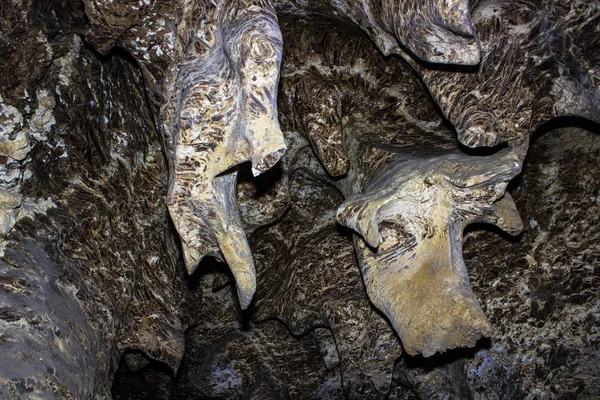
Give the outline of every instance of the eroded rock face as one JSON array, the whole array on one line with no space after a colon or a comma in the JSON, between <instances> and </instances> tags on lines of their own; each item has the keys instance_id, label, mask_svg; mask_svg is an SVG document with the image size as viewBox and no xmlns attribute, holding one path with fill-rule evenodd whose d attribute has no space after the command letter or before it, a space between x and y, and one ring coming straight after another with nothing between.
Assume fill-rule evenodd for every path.
<instances>
[{"instance_id":1,"label":"eroded rock face","mask_svg":"<svg viewBox=\"0 0 600 400\"><path fill-rule=\"evenodd\" d=\"M368 43L362 42L358 35L353 42L337 32L311 32L312 26L308 23L303 28L305 35L298 51L325 43L324 49L335 48L332 54L314 52L304 59L292 51L287 57L299 63L285 67L282 80L282 108L290 120L286 125L299 130L314 146L316 154L329 174L340 165L334 162L341 156L348 160L343 179L320 178L338 187L347 199L338 209L338 221L361 234L367 244L360 240L355 241L367 291L371 300L391 321L409 354L423 353L429 355L452 348L473 344L483 335L491 334L491 328L469 286L461 252L462 230L470 223L483 221L501 225L514 234L518 233L520 222L510 196L497 204L510 180L520 172L526 144L488 157L469 156L460 152L434 111L416 108L408 99L426 95L404 64L382 66ZM381 88L399 74L406 76L402 86ZM366 97L362 102L352 98L352 92L362 91ZM388 240L380 249L380 223L385 225L381 230ZM285 21L284 32L295 25ZM337 131L336 137L326 134Z\"/></svg>"},{"instance_id":2,"label":"eroded rock face","mask_svg":"<svg viewBox=\"0 0 600 400\"><path fill-rule=\"evenodd\" d=\"M0 193L0 355L0 397L143 398L505 398L597 395L597 293L593 291L598 261L594 251L593 200L565 200L574 193L595 200L593 173L586 173L579 188L577 169L595 170L580 159L596 156L596 141L587 134L579 147L576 128L555 129L551 119L562 116L564 125L581 125L581 118L599 122L598 80L600 7L593 1L424 0L364 1L223 0L95 1L60 0L46 6L36 1L11 2L0 9ZM524 229L517 208L524 215L525 233L511 242L488 234L469 234L463 258L463 230L472 223L494 224L513 236ZM533 151L535 158L528 170L526 159L530 136L541 128L551 138ZM562 220L559 209L584 221Z\"/></svg>"},{"instance_id":3,"label":"eroded rock face","mask_svg":"<svg viewBox=\"0 0 600 400\"><path fill-rule=\"evenodd\" d=\"M311 1L302 2L279 0L278 4L282 11L305 15L321 14L329 17L346 19L365 31L385 55L394 54L406 57L411 54L426 62L446 64L475 65L480 61L480 48L470 18L469 1L461 0L437 1L415 0L388 0L382 1L360 0L330 1Z\"/></svg>"},{"instance_id":4,"label":"eroded rock face","mask_svg":"<svg viewBox=\"0 0 600 400\"><path fill-rule=\"evenodd\" d=\"M471 232L465 243L465 258L474 287L495 330L489 350L479 353L471 363L485 375L494 368L518 375L521 397L542 396L579 396L583 398L598 397L600 380L597 373L587 366L598 363L598 302L595 296L598 279L598 228L596 211L598 207L597 158L600 139L596 127L584 124L576 127L558 127L534 137L519 185L511 191L524 222L524 229L519 241L511 243L489 232ZM487 285L477 283L482 281L493 282Z\"/></svg>"},{"instance_id":5,"label":"eroded rock face","mask_svg":"<svg viewBox=\"0 0 600 400\"><path fill-rule=\"evenodd\" d=\"M234 275L241 304L244 309L249 305L256 287L254 266L235 200L236 170L229 171L245 161L251 161L253 174L258 175L277 162L286 149L277 118L276 97L282 48L281 38L274 10L269 4L246 2L233 3L223 2L206 23L208 31L201 34L207 41L194 43L180 66L174 96L176 115L171 123L173 145L172 182L168 197L169 211L181 239L187 271L191 274L204 255L216 255L226 260Z\"/></svg>"},{"instance_id":6,"label":"eroded rock face","mask_svg":"<svg viewBox=\"0 0 600 400\"><path fill-rule=\"evenodd\" d=\"M474 27L482 47L482 58L477 70L448 71L426 68L413 62L442 112L455 127L459 141L470 147L493 146L506 141L524 139L542 124L554 117L567 116L577 116L599 122L600 94L598 84L599 51L592 38L597 36L597 27L600 20L600 10L596 1L575 0L565 1L499 2L486 0L475 2L471 13Z\"/></svg>"},{"instance_id":7,"label":"eroded rock face","mask_svg":"<svg viewBox=\"0 0 600 400\"><path fill-rule=\"evenodd\" d=\"M56 2L50 8L33 1L2 7L2 99L5 109L15 108L22 116L22 122L13 126L12 136L18 128L28 136L31 148L23 159L3 158L3 190L20 194L21 204L8 204L19 212L2 242L1 283L1 326L2 344L0 398L106 398L122 352L129 348L141 349L150 357L177 369L184 350L183 327L179 317L181 286L177 264L179 252L166 210L167 165L145 92L143 76L130 57L115 53L100 58L82 39L86 26L82 3Z\"/></svg>"},{"instance_id":8,"label":"eroded rock face","mask_svg":"<svg viewBox=\"0 0 600 400\"><path fill-rule=\"evenodd\" d=\"M512 234L519 234L522 224L510 195L504 194L507 183L520 172L523 151L501 151L490 157L471 157L458 154L452 154L424 159L399 155L366 183L361 193L350 195L337 211L338 221L358 232L364 240L354 240L369 298L390 320L398 333L407 352L412 355L421 353L426 356L457 347L474 345L481 336L491 334L491 328L471 289L462 256L462 232L468 224L478 222L495 223Z\"/></svg>"},{"instance_id":9,"label":"eroded rock face","mask_svg":"<svg viewBox=\"0 0 600 400\"><path fill-rule=\"evenodd\" d=\"M256 259L259 285L254 320L258 322L274 318L282 321L294 335L302 336L317 328L323 329L318 337L322 353L327 354L327 337L331 336L333 347L330 351L336 356L337 361L329 361L328 369L340 368L346 394L351 398L383 398L389 389L395 362L402 352L400 344L387 323L370 305L365 295L349 232L342 232L335 220L335 211L342 197L333 186L314 178L305 169L318 164L307 147L296 158L295 170L290 179L290 208L284 218L274 226L255 233L252 248Z\"/></svg>"}]
</instances>

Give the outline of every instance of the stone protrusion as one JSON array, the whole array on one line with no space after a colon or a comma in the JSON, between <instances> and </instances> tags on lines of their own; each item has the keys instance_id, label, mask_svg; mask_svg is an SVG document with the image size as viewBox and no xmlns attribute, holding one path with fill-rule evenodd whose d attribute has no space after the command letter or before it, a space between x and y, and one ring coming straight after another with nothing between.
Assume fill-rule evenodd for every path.
<instances>
[{"instance_id":1,"label":"stone protrusion","mask_svg":"<svg viewBox=\"0 0 600 400\"><path fill-rule=\"evenodd\" d=\"M168 197L168 207L175 226L181 238L187 271L191 274L204 256L211 255L225 260L229 265L236 280L239 298L242 308L248 307L256 288L254 267L246 236L240 218L235 193L238 165L250 160L254 176L268 169L280 159L286 148L277 118L276 97L282 53L282 41L276 16L269 2L259 1L220 2L213 16L218 27L213 47L199 55L193 51L181 65L178 79L177 114L172 131L174 154L172 158L172 182Z\"/></svg>"},{"instance_id":2,"label":"stone protrusion","mask_svg":"<svg viewBox=\"0 0 600 400\"><path fill-rule=\"evenodd\" d=\"M427 62L446 64L475 65L479 63L481 55L480 48L475 32L471 23L469 5L469 0L431 1L420 1L402 1L401 8L395 28L395 32L400 42L410 50L420 59Z\"/></svg>"},{"instance_id":3,"label":"stone protrusion","mask_svg":"<svg viewBox=\"0 0 600 400\"><path fill-rule=\"evenodd\" d=\"M415 60L411 61L440 109L455 128L460 142L469 147L492 147L507 141L524 140L551 118L576 116L600 123L600 71L599 67L600 56L596 46L590 44L596 40L600 10L596 2L583 0L558 0L513 3L485 0L473 2L471 18L481 46L481 63L476 70L444 70L420 64ZM549 20L548 15L556 16Z\"/></svg>"},{"instance_id":4,"label":"stone protrusion","mask_svg":"<svg viewBox=\"0 0 600 400\"><path fill-rule=\"evenodd\" d=\"M22 201L22 196L17 193L12 193L8 191L0 189L0 239L3 239L13 227L16 222L19 211Z\"/></svg>"},{"instance_id":5,"label":"stone protrusion","mask_svg":"<svg viewBox=\"0 0 600 400\"><path fill-rule=\"evenodd\" d=\"M425 62L446 64L475 65L480 62L480 46L471 23L469 0L401 0L367 1L363 0L323 1L319 0L312 3L307 1L308 8L320 13L326 12L332 8L362 28L371 38L385 55L396 54L410 60L413 55Z\"/></svg>"},{"instance_id":6,"label":"stone protrusion","mask_svg":"<svg viewBox=\"0 0 600 400\"><path fill-rule=\"evenodd\" d=\"M425 357L457 347L473 346L480 337L492 334L492 330L470 285L462 254L462 236L464 227L473 222L486 222L495 224L513 235L520 232L522 225L512 198L505 191L508 182L521 171L524 149L518 147L503 150L491 156L479 157L468 156L457 152L430 158L397 155L365 184L363 192L348 197L338 210L337 217L340 223L358 232L365 241L355 238L355 245L369 298L389 319L400 337L406 352L412 355L422 353Z\"/></svg>"}]
</instances>

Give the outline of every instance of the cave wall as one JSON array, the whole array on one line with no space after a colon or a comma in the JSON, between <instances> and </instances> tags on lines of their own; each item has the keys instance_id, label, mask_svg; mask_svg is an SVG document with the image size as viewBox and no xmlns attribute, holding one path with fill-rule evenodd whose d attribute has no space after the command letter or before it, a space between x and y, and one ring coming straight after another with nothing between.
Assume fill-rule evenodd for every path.
<instances>
[{"instance_id":1,"label":"cave wall","mask_svg":"<svg viewBox=\"0 0 600 400\"><path fill-rule=\"evenodd\" d=\"M0 271L0 396L4 398L242 398L396 398L597 398L600 394L598 339L598 192L597 177L599 98L598 3L582 1L306 1L116 1L9 1L0 7Z\"/></svg>"},{"instance_id":2,"label":"cave wall","mask_svg":"<svg viewBox=\"0 0 600 400\"><path fill-rule=\"evenodd\" d=\"M183 353L183 328L179 319L177 265L179 252L166 211L167 166L139 67L129 54L117 50L105 56L99 54L82 39L87 23L82 3L56 2L49 8L40 1L2 5L2 110L5 140L23 134L31 140L16 159L4 154L3 192L21 199L2 213L14 212L13 227L3 239L2 277L2 397L86 398L107 396L122 352L126 349L143 349L154 357L176 368Z\"/></svg>"},{"instance_id":3,"label":"cave wall","mask_svg":"<svg viewBox=\"0 0 600 400\"><path fill-rule=\"evenodd\" d=\"M556 125L534 137L523 174L511 192L525 222L525 229L518 241L511 242L491 233L475 233L466 243L465 256L472 264L471 276L485 309L496 329L492 347L486 352L504 360L505 368L519 378L522 394L533 396L594 398L598 396L598 376L593 366L598 364L598 319L597 309L598 251L596 238L598 226L596 216L598 184L595 159L597 155L599 139L596 127L585 123L572 127Z\"/></svg>"}]
</instances>

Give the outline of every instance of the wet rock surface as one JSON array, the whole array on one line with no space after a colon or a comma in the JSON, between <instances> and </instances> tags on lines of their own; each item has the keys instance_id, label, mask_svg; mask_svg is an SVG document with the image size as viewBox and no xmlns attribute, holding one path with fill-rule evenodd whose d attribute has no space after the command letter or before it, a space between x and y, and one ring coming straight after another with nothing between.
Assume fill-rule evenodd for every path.
<instances>
[{"instance_id":1,"label":"wet rock surface","mask_svg":"<svg viewBox=\"0 0 600 400\"><path fill-rule=\"evenodd\" d=\"M600 204L598 160L600 155L599 42L600 6L594 1L418 1L167 0L131 1L25 0L0 4L0 398L137 399L555 399L600 397Z\"/></svg>"}]
</instances>

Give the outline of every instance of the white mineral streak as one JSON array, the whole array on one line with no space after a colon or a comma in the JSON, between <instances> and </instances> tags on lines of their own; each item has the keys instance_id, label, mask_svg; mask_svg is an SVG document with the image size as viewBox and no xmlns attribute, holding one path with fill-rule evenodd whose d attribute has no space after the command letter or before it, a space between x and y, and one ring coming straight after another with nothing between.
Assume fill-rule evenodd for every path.
<instances>
[{"instance_id":1,"label":"white mineral streak","mask_svg":"<svg viewBox=\"0 0 600 400\"><path fill-rule=\"evenodd\" d=\"M56 121L52 113L56 103L52 94L50 94L48 90L41 89L37 91L38 106L29 123L31 137L39 141L47 141L48 139L47 135L51 130Z\"/></svg>"}]
</instances>

